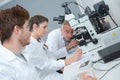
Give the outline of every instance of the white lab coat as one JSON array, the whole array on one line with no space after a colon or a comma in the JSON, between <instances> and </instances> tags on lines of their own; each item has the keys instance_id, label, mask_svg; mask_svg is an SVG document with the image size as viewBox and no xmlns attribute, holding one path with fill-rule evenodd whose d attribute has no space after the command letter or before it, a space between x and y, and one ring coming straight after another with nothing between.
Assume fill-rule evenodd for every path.
<instances>
[{"instance_id":1,"label":"white lab coat","mask_svg":"<svg viewBox=\"0 0 120 80\"><path fill-rule=\"evenodd\" d=\"M62 80L62 77L63 75L56 72L56 70L58 70L64 67L65 65L64 60L59 60L57 61L53 56L53 54L51 57L51 52L50 54L45 46L44 48L44 43L42 41L38 42L35 38L31 37L30 40L30 44L27 46L26 47L23 53L24 53L24 55L27 59L27 60L33 64L36 68L39 73L39 75L41 79L42 80Z\"/></svg>"},{"instance_id":2,"label":"white lab coat","mask_svg":"<svg viewBox=\"0 0 120 80\"><path fill-rule=\"evenodd\" d=\"M67 56L68 53L66 47L65 46L65 42L62 35L61 30L60 28L54 30L48 34L48 37L46 41L46 45L48 46L49 51L54 52L56 52L55 55L58 54L62 54L60 55L64 57ZM67 53L67 54L66 55L66 53Z\"/></svg>"},{"instance_id":3,"label":"white lab coat","mask_svg":"<svg viewBox=\"0 0 120 80\"><path fill-rule=\"evenodd\" d=\"M26 61L22 59L17 56L12 52L7 49L0 44L0 80L40 80L40 79L36 70L35 67L34 67Z\"/></svg>"}]
</instances>

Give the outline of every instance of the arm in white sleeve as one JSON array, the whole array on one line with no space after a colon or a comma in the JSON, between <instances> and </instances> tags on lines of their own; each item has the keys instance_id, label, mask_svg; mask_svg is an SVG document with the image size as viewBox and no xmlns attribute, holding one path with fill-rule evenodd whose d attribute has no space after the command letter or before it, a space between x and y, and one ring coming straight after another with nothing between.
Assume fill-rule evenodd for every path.
<instances>
[{"instance_id":1,"label":"arm in white sleeve","mask_svg":"<svg viewBox=\"0 0 120 80\"><path fill-rule=\"evenodd\" d=\"M30 63L31 63L38 68L42 70L58 70L64 67L65 65L64 60L60 60L56 61L58 60L54 60L50 58L49 58L47 54L50 54L45 52L47 51L44 51L44 50L41 46L37 47L35 45L31 45L27 47L26 48L24 52L24 55Z\"/></svg>"},{"instance_id":2,"label":"arm in white sleeve","mask_svg":"<svg viewBox=\"0 0 120 80\"><path fill-rule=\"evenodd\" d=\"M45 70L56 70L54 71L58 70L63 69L61 68L65 67L65 63L64 60L60 60L56 61L56 60L55 60L50 59L46 60L44 65L43 68Z\"/></svg>"}]
</instances>

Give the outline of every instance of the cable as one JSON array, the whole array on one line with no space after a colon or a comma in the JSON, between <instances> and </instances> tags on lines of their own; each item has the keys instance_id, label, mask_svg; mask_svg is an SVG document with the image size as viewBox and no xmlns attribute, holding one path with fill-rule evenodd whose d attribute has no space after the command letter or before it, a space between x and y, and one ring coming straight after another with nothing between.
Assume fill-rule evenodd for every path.
<instances>
[{"instance_id":1,"label":"cable","mask_svg":"<svg viewBox=\"0 0 120 80\"><path fill-rule=\"evenodd\" d=\"M93 63L92 66L93 69L99 71L108 71L110 69L98 69L93 66L97 63L98 63L98 62L103 64L103 62L99 62L103 59L99 59L99 60L92 62Z\"/></svg>"},{"instance_id":2,"label":"cable","mask_svg":"<svg viewBox=\"0 0 120 80\"><path fill-rule=\"evenodd\" d=\"M105 69L98 69L94 67L94 64L99 63L97 62L104 64L106 63L100 62L102 59L100 59L98 60L93 62L92 67L94 70L101 71L106 71L100 78L100 80L104 77L105 77L105 75L113 69L120 64L120 62L111 67L112 68L107 69L103 70ZM114 59L116 60L112 60L115 61L119 61L120 59Z\"/></svg>"},{"instance_id":3,"label":"cable","mask_svg":"<svg viewBox=\"0 0 120 80\"><path fill-rule=\"evenodd\" d=\"M110 68L104 75L100 77L100 80L104 77L106 77L104 76L114 68L120 64L120 63L117 63L117 64Z\"/></svg>"},{"instance_id":4,"label":"cable","mask_svg":"<svg viewBox=\"0 0 120 80\"><path fill-rule=\"evenodd\" d=\"M99 62L103 59L100 59L96 61L93 61L93 63L99 63L106 64L102 61L103 62ZM114 59L113 61L120 61L120 58L116 58L118 59Z\"/></svg>"},{"instance_id":5,"label":"cable","mask_svg":"<svg viewBox=\"0 0 120 80\"><path fill-rule=\"evenodd\" d=\"M92 67L94 70L101 71L108 71L110 69L98 69L93 66L97 63L106 64L103 62L99 62L103 59L99 59L99 60L93 62ZM112 61L119 61L120 59L119 58L114 60Z\"/></svg>"},{"instance_id":6,"label":"cable","mask_svg":"<svg viewBox=\"0 0 120 80\"><path fill-rule=\"evenodd\" d=\"M119 27L118 25L112 17L110 13L107 11L108 14L111 19L116 26ZM104 1L105 0L103 0L103 1Z\"/></svg>"},{"instance_id":7,"label":"cable","mask_svg":"<svg viewBox=\"0 0 120 80\"><path fill-rule=\"evenodd\" d=\"M102 60L103 59L98 59L97 61L93 61L92 63L96 63Z\"/></svg>"},{"instance_id":8,"label":"cable","mask_svg":"<svg viewBox=\"0 0 120 80\"><path fill-rule=\"evenodd\" d=\"M110 69L99 69L95 67L94 68L95 62L92 66L93 69L97 71L108 71Z\"/></svg>"},{"instance_id":9,"label":"cable","mask_svg":"<svg viewBox=\"0 0 120 80\"><path fill-rule=\"evenodd\" d=\"M107 15L109 15L114 24L118 27L120 27L118 25L112 17L110 13Z\"/></svg>"}]
</instances>

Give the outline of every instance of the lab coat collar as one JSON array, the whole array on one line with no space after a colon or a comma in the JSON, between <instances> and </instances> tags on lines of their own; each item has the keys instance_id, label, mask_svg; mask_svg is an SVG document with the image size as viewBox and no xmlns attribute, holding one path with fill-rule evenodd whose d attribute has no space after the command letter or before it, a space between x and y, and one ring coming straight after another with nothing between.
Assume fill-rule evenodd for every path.
<instances>
[{"instance_id":1,"label":"lab coat collar","mask_svg":"<svg viewBox=\"0 0 120 80\"><path fill-rule=\"evenodd\" d=\"M35 39L35 38L31 36L30 41L31 42L36 46L40 47L41 45L45 51L46 50L48 49L47 45L45 45L45 42L41 39L39 39L39 41Z\"/></svg>"},{"instance_id":2,"label":"lab coat collar","mask_svg":"<svg viewBox=\"0 0 120 80\"><path fill-rule=\"evenodd\" d=\"M35 38L31 36L30 41L30 42L37 43L43 43L44 45L44 42L40 37L39 41L35 39Z\"/></svg>"},{"instance_id":3,"label":"lab coat collar","mask_svg":"<svg viewBox=\"0 0 120 80\"><path fill-rule=\"evenodd\" d=\"M38 42L35 38L31 36L30 38L30 42L38 43Z\"/></svg>"},{"instance_id":4,"label":"lab coat collar","mask_svg":"<svg viewBox=\"0 0 120 80\"><path fill-rule=\"evenodd\" d=\"M14 53L4 47L0 44L0 56L1 56L9 61L15 60L17 57Z\"/></svg>"},{"instance_id":5,"label":"lab coat collar","mask_svg":"<svg viewBox=\"0 0 120 80\"><path fill-rule=\"evenodd\" d=\"M41 43L37 41L34 37L31 36L30 39L30 44L34 44L34 45L39 47Z\"/></svg>"}]
</instances>

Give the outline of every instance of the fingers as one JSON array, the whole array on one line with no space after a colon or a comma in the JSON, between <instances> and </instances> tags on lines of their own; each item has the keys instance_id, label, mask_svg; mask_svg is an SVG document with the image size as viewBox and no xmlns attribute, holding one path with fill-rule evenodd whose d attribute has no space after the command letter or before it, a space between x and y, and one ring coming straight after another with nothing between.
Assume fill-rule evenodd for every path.
<instances>
[{"instance_id":1,"label":"fingers","mask_svg":"<svg viewBox=\"0 0 120 80\"><path fill-rule=\"evenodd\" d=\"M80 48L76 49L76 51L75 52L79 54L82 54L82 49L78 49Z\"/></svg>"},{"instance_id":2,"label":"fingers","mask_svg":"<svg viewBox=\"0 0 120 80\"><path fill-rule=\"evenodd\" d=\"M71 42L69 43L71 46L72 47L77 46L79 42L76 40L71 40Z\"/></svg>"},{"instance_id":3,"label":"fingers","mask_svg":"<svg viewBox=\"0 0 120 80\"><path fill-rule=\"evenodd\" d=\"M78 45L79 42L77 40L73 39L70 43L75 46Z\"/></svg>"},{"instance_id":4,"label":"fingers","mask_svg":"<svg viewBox=\"0 0 120 80\"><path fill-rule=\"evenodd\" d=\"M86 76L86 80L95 80L95 78L91 76Z\"/></svg>"},{"instance_id":5,"label":"fingers","mask_svg":"<svg viewBox=\"0 0 120 80\"><path fill-rule=\"evenodd\" d=\"M82 50L78 48L77 50L76 48L76 52L75 50L74 55L75 55L79 58L77 59L80 59L82 55Z\"/></svg>"},{"instance_id":6,"label":"fingers","mask_svg":"<svg viewBox=\"0 0 120 80\"><path fill-rule=\"evenodd\" d=\"M66 49L68 50L78 45L79 43L77 40L73 39L73 41L72 39L68 45L66 45Z\"/></svg>"},{"instance_id":7,"label":"fingers","mask_svg":"<svg viewBox=\"0 0 120 80\"><path fill-rule=\"evenodd\" d=\"M82 52L82 49L78 48L75 50L78 51Z\"/></svg>"},{"instance_id":8,"label":"fingers","mask_svg":"<svg viewBox=\"0 0 120 80\"><path fill-rule=\"evenodd\" d=\"M94 76L95 77L88 75L88 72L84 72L79 75L81 75L81 79L79 80L96 80L96 77Z\"/></svg>"}]
</instances>

